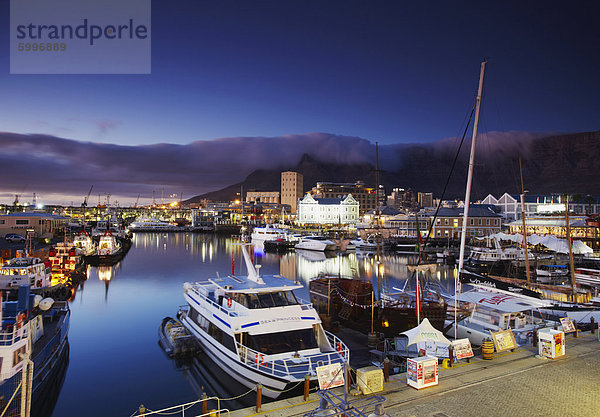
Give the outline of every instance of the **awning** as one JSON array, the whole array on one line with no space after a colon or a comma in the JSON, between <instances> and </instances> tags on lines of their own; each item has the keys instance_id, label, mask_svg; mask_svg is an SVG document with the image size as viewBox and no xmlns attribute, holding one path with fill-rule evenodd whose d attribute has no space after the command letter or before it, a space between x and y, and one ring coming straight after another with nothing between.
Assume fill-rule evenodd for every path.
<instances>
[{"instance_id":1,"label":"awning","mask_svg":"<svg viewBox=\"0 0 600 417\"><path fill-rule=\"evenodd\" d=\"M401 333L400 334L408 337L408 341L407 346L418 343L429 341L434 341L437 343L444 343L449 345L450 341L444 336L442 332L434 328L426 317L418 326L414 328Z\"/></svg>"}]
</instances>

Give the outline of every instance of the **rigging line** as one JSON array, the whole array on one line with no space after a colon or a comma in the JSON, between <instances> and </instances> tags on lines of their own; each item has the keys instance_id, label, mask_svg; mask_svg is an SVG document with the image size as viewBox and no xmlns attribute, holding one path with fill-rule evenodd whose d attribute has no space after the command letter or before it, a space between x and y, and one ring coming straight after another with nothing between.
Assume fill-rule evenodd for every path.
<instances>
[{"instance_id":1,"label":"rigging line","mask_svg":"<svg viewBox=\"0 0 600 417\"><path fill-rule=\"evenodd\" d=\"M439 201L431 224L428 231L425 241L423 245L425 249L426 248L430 238L431 233L443 201L453 172L454 172L455 167L461 150L471 121L475 110L475 106L473 106L466 125L459 145L456 153L448 176L441 196ZM419 258L417 265L421 264L421 259ZM413 275L415 273L413 270Z\"/></svg>"}]
</instances>

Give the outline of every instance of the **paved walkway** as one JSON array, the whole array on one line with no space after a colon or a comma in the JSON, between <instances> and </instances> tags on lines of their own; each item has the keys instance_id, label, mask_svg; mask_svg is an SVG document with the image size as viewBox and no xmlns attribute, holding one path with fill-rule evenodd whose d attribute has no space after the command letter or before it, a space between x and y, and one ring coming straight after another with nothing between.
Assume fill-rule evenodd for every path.
<instances>
[{"instance_id":1,"label":"paved walkway","mask_svg":"<svg viewBox=\"0 0 600 417\"><path fill-rule=\"evenodd\" d=\"M425 389L419 391L407 386L405 374L394 375L384 387L385 410L390 416L447 417L492 416L600 416L600 345L597 334L584 333L577 340L569 336L566 346L566 357L553 360L536 358L537 350L531 347L496 355L491 362L476 357L471 364L461 363L451 369L440 369L438 386ZM256 414L254 407L231 412L231 417L254 416L282 417L301 416L317 408L319 396L312 394L306 403L301 397L283 400L263 405L261 413ZM335 391L341 395L343 391Z\"/></svg>"}]
</instances>

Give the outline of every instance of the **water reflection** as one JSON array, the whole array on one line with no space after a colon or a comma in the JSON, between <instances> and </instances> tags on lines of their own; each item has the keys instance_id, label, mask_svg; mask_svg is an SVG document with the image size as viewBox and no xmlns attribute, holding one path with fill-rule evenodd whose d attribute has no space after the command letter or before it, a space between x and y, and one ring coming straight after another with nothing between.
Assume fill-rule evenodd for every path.
<instances>
[{"instance_id":1,"label":"water reflection","mask_svg":"<svg viewBox=\"0 0 600 417\"><path fill-rule=\"evenodd\" d=\"M216 366L200 356L191 367L178 366L165 356L157 343L157 329L163 317L175 315L179 305L184 304L183 283L203 280L220 275L229 275L234 268L236 274L246 275L241 249L236 239L212 234L160 233L136 233L131 250L120 263L112 267L89 268L88 280L81 284L71 304L72 313L69 340L72 347L68 372L53 416L82 415L88 417L114 415L131 415L141 402L151 410L196 400L203 387L208 396L231 397L246 392L243 388L227 392L220 389L234 387L233 383L226 382ZM407 265L416 260L412 255L383 254L378 265L374 254L361 252L335 255L331 257L291 252L283 255L266 253L255 247L251 254L255 262L262 265L261 275L279 274L303 284L304 288L297 291L298 297L308 301L308 282L322 273L332 275L357 276L376 282L378 272L387 287L403 285L408 275ZM454 269L440 265L432 277L450 289L454 279ZM98 401L98 386L102 387L102 397L111 401ZM217 373L216 377L209 374L213 368ZM219 383L212 387L210 381Z\"/></svg>"}]
</instances>

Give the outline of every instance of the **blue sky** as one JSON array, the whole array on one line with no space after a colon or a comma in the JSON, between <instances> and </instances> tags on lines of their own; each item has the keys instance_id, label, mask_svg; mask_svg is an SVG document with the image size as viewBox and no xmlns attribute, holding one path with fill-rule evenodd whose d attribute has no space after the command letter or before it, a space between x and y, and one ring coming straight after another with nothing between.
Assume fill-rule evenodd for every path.
<instances>
[{"instance_id":1,"label":"blue sky","mask_svg":"<svg viewBox=\"0 0 600 417\"><path fill-rule=\"evenodd\" d=\"M269 136L321 132L360 137L385 144L408 142L430 142L457 135L473 100L481 58L489 58L482 128L488 131L567 132L597 130L600 111L600 32L597 27L598 6L593 2L539 4L532 2L260 1L152 1L152 75L10 75L8 52L0 55L0 131L19 133L43 133L76 140L131 145L162 143L186 144L196 140L243 136ZM2 2L2 44L8 44L8 2Z\"/></svg>"}]
</instances>

